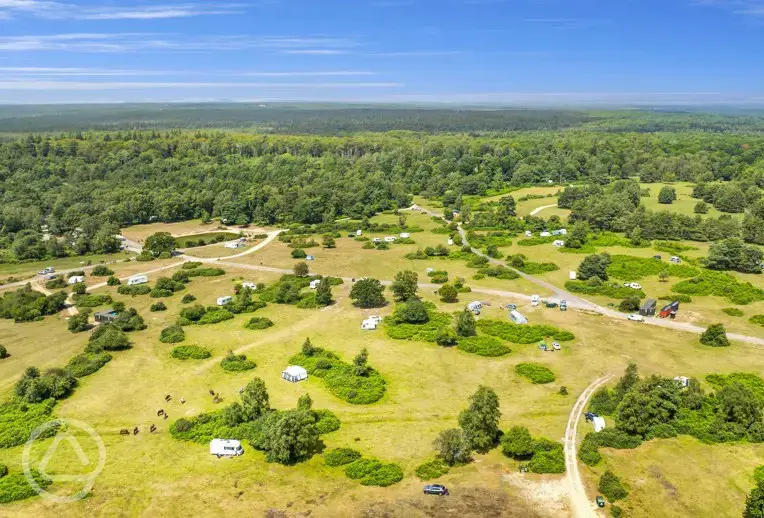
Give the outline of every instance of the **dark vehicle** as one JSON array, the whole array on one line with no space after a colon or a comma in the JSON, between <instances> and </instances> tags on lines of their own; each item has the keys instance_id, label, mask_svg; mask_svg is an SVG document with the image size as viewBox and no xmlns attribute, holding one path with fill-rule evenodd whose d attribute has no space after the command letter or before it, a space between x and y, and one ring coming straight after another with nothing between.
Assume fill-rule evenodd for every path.
<instances>
[{"instance_id":1,"label":"dark vehicle","mask_svg":"<svg viewBox=\"0 0 764 518\"><path fill-rule=\"evenodd\" d=\"M656 255L652 257L654 258L652 259L661 260L662 260L662 256L660 255Z\"/></svg>"},{"instance_id":2,"label":"dark vehicle","mask_svg":"<svg viewBox=\"0 0 764 518\"><path fill-rule=\"evenodd\" d=\"M448 489L444 486L439 484L424 485L424 494L444 496L449 495Z\"/></svg>"},{"instance_id":3,"label":"dark vehicle","mask_svg":"<svg viewBox=\"0 0 764 518\"><path fill-rule=\"evenodd\" d=\"M598 507L603 508L605 507L605 500L602 496L598 495L596 498L596 503Z\"/></svg>"},{"instance_id":4,"label":"dark vehicle","mask_svg":"<svg viewBox=\"0 0 764 518\"><path fill-rule=\"evenodd\" d=\"M585 419L587 422L592 421L593 421L594 417L598 417L599 416L595 413L591 412L587 412L583 415L585 415Z\"/></svg>"}]
</instances>

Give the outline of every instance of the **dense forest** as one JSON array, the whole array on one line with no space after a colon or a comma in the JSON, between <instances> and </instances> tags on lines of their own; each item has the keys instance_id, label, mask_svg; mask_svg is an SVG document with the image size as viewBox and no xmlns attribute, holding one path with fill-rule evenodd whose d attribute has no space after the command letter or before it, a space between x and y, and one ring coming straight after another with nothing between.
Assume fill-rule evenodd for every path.
<instances>
[{"instance_id":1,"label":"dense forest","mask_svg":"<svg viewBox=\"0 0 764 518\"><path fill-rule=\"evenodd\" d=\"M134 130L197 129L240 129L259 133L290 134L348 135L361 132L412 131L433 133L450 132L505 135L512 132L543 130L580 130L610 132L696 132L731 133L735 132L764 133L764 110L729 110L717 113L701 113L688 108L683 110L667 107L633 110L534 109L498 107L418 107L403 105L290 104L213 103L170 103L161 104L0 106L0 132L7 133Z\"/></svg>"},{"instance_id":2,"label":"dense forest","mask_svg":"<svg viewBox=\"0 0 764 518\"><path fill-rule=\"evenodd\" d=\"M393 132L340 137L236 134L225 131L131 131L61 135L32 135L0 143L0 260L18 260L65 255L71 246L76 253L112 251L120 245L113 238L119 227L141 223L219 217L230 224L309 224L334 221L338 217L362 218L386 210L410 205L413 195L444 199L455 208L461 208L462 197L505 191L514 186L555 183L580 185L566 188L559 204L573 209L573 220L587 220L594 228L628 232L638 228L656 239L714 239L740 234L739 223L718 218L713 229L695 232L702 219L647 212L639 206L640 191L636 181L689 181L699 183L695 196L725 212L747 212L749 234L758 232L751 242L761 242L764 183L764 136L745 134L686 133L659 134L533 131L501 137L454 135L427 135L408 132ZM68 236L65 241L43 239L44 234ZM662 225L674 230L650 231Z\"/></svg>"}]
</instances>

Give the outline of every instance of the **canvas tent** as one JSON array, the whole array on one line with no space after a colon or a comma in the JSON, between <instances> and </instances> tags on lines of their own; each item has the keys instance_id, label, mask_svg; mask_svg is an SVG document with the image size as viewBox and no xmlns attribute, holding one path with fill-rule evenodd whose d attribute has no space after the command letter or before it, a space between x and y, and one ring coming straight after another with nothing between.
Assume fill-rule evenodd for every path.
<instances>
[{"instance_id":1,"label":"canvas tent","mask_svg":"<svg viewBox=\"0 0 764 518\"><path fill-rule=\"evenodd\" d=\"M288 366L282 373L282 378L288 381L293 382L298 382L308 378L307 370L302 367L298 366Z\"/></svg>"}]
</instances>

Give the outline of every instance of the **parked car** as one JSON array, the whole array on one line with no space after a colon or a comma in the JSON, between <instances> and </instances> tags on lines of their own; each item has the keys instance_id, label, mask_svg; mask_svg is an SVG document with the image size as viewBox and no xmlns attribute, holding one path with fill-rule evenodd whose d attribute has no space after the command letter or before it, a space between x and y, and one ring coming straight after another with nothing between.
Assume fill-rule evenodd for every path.
<instances>
[{"instance_id":1,"label":"parked car","mask_svg":"<svg viewBox=\"0 0 764 518\"><path fill-rule=\"evenodd\" d=\"M560 311L567 311L567 302L566 300L562 300L559 307L560 309Z\"/></svg>"},{"instance_id":2,"label":"parked car","mask_svg":"<svg viewBox=\"0 0 764 518\"><path fill-rule=\"evenodd\" d=\"M514 304L506 304L506 309L511 310L516 310L517 308L518 307Z\"/></svg>"},{"instance_id":3,"label":"parked car","mask_svg":"<svg viewBox=\"0 0 764 518\"><path fill-rule=\"evenodd\" d=\"M556 352L557 351L561 350L561 344L557 342L553 342L553 348Z\"/></svg>"},{"instance_id":4,"label":"parked car","mask_svg":"<svg viewBox=\"0 0 764 518\"><path fill-rule=\"evenodd\" d=\"M605 506L605 500L602 495L598 495L596 498L596 503L599 508L604 508Z\"/></svg>"},{"instance_id":5,"label":"parked car","mask_svg":"<svg viewBox=\"0 0 764 518\"><path fill-rule=\"evenodd\" d=\"M448 489L444 486L440 484L429 484L424 486L424 494L433 495L445 496L449 495Z\"/></svg>"},{"instance_id":6,"label":"parked car","mask_svg":"<svg viewBox=\"0 0 764 518\"><path fill-rule=\"evenodd\" d=\"M638 322L644 322L644 318L642 315L636 314L631 314L627 316L628 320Z\"/></svg>"},{"instance_id":7,"label":"parked car","mask_svg":"<svg viewBox=\"0 0 764 518\"><path fill-rule=\"evenodd\" d=\"M39 275L46 275L54 272L56 270L52 267L47 267L42 270L43 271L38 272Z\"/></svg>"}]
</instances>

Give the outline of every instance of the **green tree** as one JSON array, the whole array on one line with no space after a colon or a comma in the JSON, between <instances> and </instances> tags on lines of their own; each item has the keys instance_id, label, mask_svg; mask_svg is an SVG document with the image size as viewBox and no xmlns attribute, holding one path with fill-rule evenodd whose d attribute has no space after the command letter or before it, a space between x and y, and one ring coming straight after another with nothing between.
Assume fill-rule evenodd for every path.
<instances>
[{"instance_id":1,"label":"green tree","mask_svg":"<svg viewBox=\"0 0 764 518\"><path fill-rule=\"evenodd\" d=\"M317 352L317 348L313 345L309 337L303 342L301 349L302 354L307 357L313 356Z\"/></svg>"},{"instance_id":2,"label":"green tree","mask_svg":"<svg viewBox=\"0 0 764 518\"><path fill-rule=\"evenodd\" d=\"M319 445L319 435L315 425L316 417L312 411L299 409L280 412L272 412L267 415L263 423L261 434L254 441L257 448L266 451L266 459L270 462L277 462L288 465L310 457Z\"/></svg>"},{"instance_id":3,"label":"green tree","mask_svg":"<svg viewBox=\"0 0 764 518\"><path fill-rule=\"evenodd\" d=\"M332 295L331 284L328 278L324 276L319 283L316 292L316 303L321 306L327 306L331 305L334 301Z\"/></svg>"},{"instance_id":4,"label":"green tree","mask_svg":"<svg viewBox=\"0 0 764 518\"><path fill-rule=\"evenodd\" d=\"M743 514L743 518L764 518L764 481L759 481L757 484L746 497L746 505Z\"/></svg>"},{"instance_id":5,"label":"green tree","mask_svg":"<svg viewBox=\"0 0 764 518\"><path fill-rule=\"evenodd\" d=\"M457 428L445 430L440 433L433 444L438 456L442 461L451 466L463 464L469 462L471 455L471 449L463 431Z\"/></svg>"},{"instance_id":6,"label":"green tree","mask_svg":"<svg viewBox=\"0 0 764 518\"><path fill-rule=\"evenodd\" d=\"M658 199L659 204L672 204L677 198L676 191L673 187L663 186L659 192Z\"/></svg>"},{"instance_id":7,"label":"green tree","mask_svg":"<svg viewBox=\"0 0 764 518\"><path fill-rule=\"evenodd\" d=\"M9 355L7 349L4 345L0 344L0 359L4 359L8 357L9 357Z\"/></svg>"},{"instance_id":8,"label":"green tree","mask_svg":"<svg viewBox=\"0 0 764 518\"><path fill-rule=\"evenodd\" d=\"M590 255L584 258L584 259L580 264L577 271L577 277L582 280L586 280L592 278L598 278L604 281L608 280L607 268L610 266L611 260L609 254L604 253L597 255Z\"/></svg>"},{"instance_id":9,"label":"green tree","mask_svg":"<svg viewBox=\"0 0 764 518\"><path fill-rule=\"evenodd\" d=\"M323 247L329 249L336 248L336 243L334 237L333 237L329 235L325 235L324 237L323 235Z\"/></svg>"},{"instance_id":10,"label":"green tree","mask_svg":"<svg viewBox=\"0 0 764 518\"><path fill-rule=\"evenodd\" d=\"M384 288L378 279L362 279L356 282L351 289L350 298L358 306L364 308L371 308L384 306L386 302L383 294Z\"/></svg>"},{"instance_id":11,"label":"green tree","mask_svg":"<svg viewBox=\"0 0 764 518\"><path fill-rule=\"evenodd\" d=\"M466 309L459 313L456 320L455 329L458 336L465 337L476 336L476 324L474 316L472 312Z\"/></svg>"},{"instance_id":12,"label":"green tree","mask_svg":"<svg viewBox=\"0 0 764 518\"><path fill-rule=\"evenodd\" d=\"M638 367L636 363L630 362L626 368L623 375L619 380L615 388L616 394L619 400L628 392L638 384L640 380L638 371Z\"/></svg>"},{"instance_id":13,"label":"green tree","mask_svg":"<svg viewBox=\"0 0 764 518\"><path fill-rule=\"evenodd\" d=\"M498 425L501 414L499 407L499 398L493 390L482 385L470 398L470 406L459 414L459 423L471 448L480 451L486 451L495 444L499 437L500 433Z\"/></svg>"},{"instance_id":14,"label":"green tree","mask_svg":"<svg viewBox=\"0 0 764 518\"><path fill-rule=\"evenodd\" d=\"M708 257L706 261L706 266L711 269L718 270L734 270L746 273L759 273L761 270L761 265L764 258L764 253L757 247L753 245L747 245L739 238L730 238L713 243L710 248Z\"/></svg>"},{"instance_id":15,"label":"green tree","mask_svg":"<svg viewBox=\"0 0 764 518\"><path fill-rule=\"evenodd\" d=\"M143 249L151 253L155 257L156 257L163 253L172 254L176 246L176 240L169 232L158 232L146 238Z\"/></svg>"},{"instance_id":16,"label":"green tree","mask_svg":"<svg viewBox=\"0 0 764 518\"><path fill-rule=\"evenodd\" d=\"M441 301L448 303L453 303L458 302L458 292L457 288L449 284L444 284L439 288L438 293L440 295Z\"/></svg>"},{"instance_id":17,"label":"green tree","mask_svg":"<svg viewBox=\"0 0 764 518\"><path fill-rule=\"evenodd\" d=\"M418 281L418 274L410 270L406 270L397 273L391 286L391 291L393 292L395 301L407 301L413 297L417 297Z\"/></svg>"},{"instance_id":18,"label":"green tree","mask_svg":"<svg viewBox=\"0 0 764 518\"><path fill-rule=\"evenodd\" d=\"M699 201L694 207L694 213L697 214L702 214L700 215L707 214L709 211L709 206L706 202L702 201Z\"/></svg>"},{"instance_id":19,"label":"green tree","mask_svg":"<svg viewBox=\"0 0 764 518\"><path fill-rule=\"evenodd\" d=\"M502 451L506 456L514 458L526 458L531 456L534 452L534 441L530 433L526 427L516 426L506 432L501 439Z\"/></svg>"},{"instance_id":20,"label":"green tree","mask_svg":"<svg viewBox=\"0 0 764 518\"><path fill-rule=\"evenodd\" d=\"M658 424L669 422L674 418L681 402L679 388L672 380L653 376L639 382L633 389L626 393L617 408L616 423L619 428L630 434L644 436L651 427Z\"/></svg>"},{"instance_id":21,"label":"green tree","mask_svg":"<svg viewBox=\"0 0 764 518\"><path fill-rule=\"evenodd\" d=\"M452 346L458 344L458 338L455 332L452 328L448 327L442 327L438 332L436 336L436 343L441 346Z\"/></svg>"},{"instance_id":22,"label":"green tree","mask_svg":"<svg viewBox=\"0 0 764 518\"><path fill-rule=\"evenodd\" d=\"M588 240L588 236L590 232L590 227L586 221L581 221L574 224L565 241L565 247L574 249L581 248Z\"/></svg>"},{"instance_id":23,"label":"green tree","mask_svg":"<svg viewBox=\"0 0 764 518\"><path fill-rule=\"evenodd\" d=\"M294 259L304 259L308 256L304 249L298 248L291 250L291 257Z\"/></svg>"},{"instance_id":24,"label":"green tree","mask_svg":"<svg viewBox=\"0 0 764 518\"><path fill-rule=\"evenodd\" d=\"M702 334L700 338L700 342L701 344L713 347L727 347L731 345L727 337L725 328L723 324L719 323L710 325Z\"/></svg>"},{"instance_id":25,"label":"green tree","mask_svg":"<svg viewBox=\"0 0 764 518\"><path fill-rule=\"evenodd\" d=\"M598 488L601 493L608 498L609 502L614 502L627 496L628 496L628 492L618 477L610 471L606 470L601 477L599 481Z\"/></svg>"},{"instance_id":26,"label":"green tree","mask_svg":"<svg viewBox=\"0 0 764 518\"><path fill-rule=\"evenodd\" d=\"M505 196L499 200L496 211L496 217L501 226L505 227L511 224L516 215L516 200L511 196Z\"/></svg>"},{"instance_id":27,"label":"green tree","mask_svg":"<svg viewBox=\"0 0 764 518\"><path fill-rule=\"evenodd\" d=\"M751 389L739 382L735 382L722 387L717 393L717 397L719 402L718 413L719 417L725 421L740 424L749 428L752 424L760 422L762 418L762 413L760 403L756 396Z\"/></svg>"},{"instance_id":28,"label":"green tree","mask_svg":"<svg viewBox=\"0 0 764 518\"><path fill-rule=\"evenodd\" d=\"M68 330L73 333L78 333L86 331L90 329L91 327L88 321L89 311L82 311L77 314L70 316L68 322Z\"/></svg>"},{"instance_id":29,"label":"green tree","mask_svg":"<svg viewBox=\"0 0 764 518\"><path fill-rule=\"evenodd\" d=\"M659 278L660 282L668 282L669 278L670 278L670 274L668 270L662 270L659 274Z\"/></svg>"},{"instance_id":30,"label":"green tree","mask_svg":"<svg viewBox=\"0 0 764 518\"><path fill-rule=\"evenodd\" d=\"M356 356L353 361L353 371L355 376L367 376L369 372L368 359L368 350L364 347Z\"/></svg>"},{"instance_id":31,"label":"green tree","mask_svg":"<svg viewBox=\"0 0 764 518\"><path fill-rule=\"evenodd\" d=\"M72 285L72 293L77 295L81 295L85 294L87 290L87 286L83 282L79 282Z\"/></svg>"},{"instance_id":32,"label":"green tree","mask_svg":"<svg viewBox=\"0 0 764 518\"><path fill-rule=\"evenodd\" d=\"M252 421L267 413L270 409L269 402L269 396L264 382L259 378L253 378L242 391L240 395L244 418L248 421Z\"/></svg>"},{"instance_id":33,"label":"green tree","mask_svg":"<svg viewBox=\"0 0 764 518\"><path fill-rule=\"evenodd\" d=\"M413 324L420 324L429 321L429 318L425 304L419 298L410 298L409 300L398 308L395 313L396 317L403 322Z\"/></svg>"},{"instance_id":34,"label":"green tree","mask_svg":"<svg viewBox=\"0 0 764 518\"><path fill-rule=\"evenodd\" d=\"M309 394L306 393L298 398L297 409L300 410L311 410L313 405L313 401Z\"/></svg>"},{"instance_id":35,"label":"green tree","mask_svg":"<svg viewBox=\"0 0 764 518\"><path fill-rule=\"evenodd\" d=\"M304 262L299 262L294 265L293 272L296 277L307 277L309 274L309 266Z\"/></svg>"}]
</instances>

